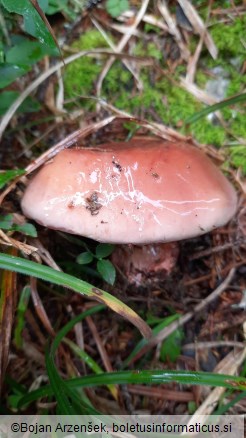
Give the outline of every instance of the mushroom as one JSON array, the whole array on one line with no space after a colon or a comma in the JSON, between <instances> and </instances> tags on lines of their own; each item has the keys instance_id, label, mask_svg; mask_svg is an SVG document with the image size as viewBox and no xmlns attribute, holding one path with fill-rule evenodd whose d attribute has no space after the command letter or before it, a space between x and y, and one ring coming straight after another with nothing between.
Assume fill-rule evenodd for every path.
<instances>
[{"instance_id":1,"label":"mushroom","mask_svg":"<svg viewBox=\"0 0 246 438\"><path fill-rule=\"evenodd\" d=\"M183 142L174 143L165 141L134 139L126 143L122 142L110 143L91 148L66 149L58 153L54 158L47 162L31 181L22 199L22 208L25 215L45 226L90 238L100 242L141 245L163 242L172 242L201 235L227 223L236 212L237 200L235 191L231 184L205 154L195 147Z\"/></svg>"}]
</instances>

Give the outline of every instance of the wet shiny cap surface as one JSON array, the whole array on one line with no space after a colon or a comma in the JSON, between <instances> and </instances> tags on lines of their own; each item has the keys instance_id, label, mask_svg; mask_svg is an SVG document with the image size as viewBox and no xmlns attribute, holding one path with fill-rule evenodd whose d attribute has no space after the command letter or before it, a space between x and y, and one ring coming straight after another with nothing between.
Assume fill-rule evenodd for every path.
<instances>
[{"instance_id":1,"label":"wet shiny cap surface","mask_svg":"<svg viewBox=\"0 0 246 438\"><path fill-rule=\"evenodd\" d=\"M235 213L237 202L235 190L220 171L199 149L183 143L133 140L127 143L109 143L96 148L68 149L62 151L44 166L30 182L22 200L22 208L25 215L48 227L88 237L103 242L144 244L154 242L169 242L197 236L227 223Z\"/></svg>"}]
</instances>

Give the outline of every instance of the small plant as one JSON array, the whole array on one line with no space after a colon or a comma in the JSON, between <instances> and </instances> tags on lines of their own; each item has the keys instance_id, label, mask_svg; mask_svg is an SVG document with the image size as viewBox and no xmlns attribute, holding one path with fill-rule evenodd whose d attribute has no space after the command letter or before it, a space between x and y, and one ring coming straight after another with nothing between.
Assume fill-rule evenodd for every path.
<instances>
[{"instance_id":1,"label":"small plant","mask_svg":"<svg viewBox=\"0 0 246 438\"><path fill-rule=\"evenodd\" d=\"M1 117L19 96L20 92L16 90L2 90L10 85L19 78L25 75L32 70L33 66L39 62L45 55L58 56L59 52L55 36L49 24L45 15L48 3L46 0L41 0L35 7L30 0L0 0L0 16L1 20L0 33L0 114ZM36 98L28 97L18 110L18 113L26 113L35 112L40 110L40 105ZM21 33L16 32L16 25L19 21L20 16L22 17L21 24Z\"/></svg>"},{"instance_id":2,"label":"small plant","mask_svg":"<svg viewBox=\"0 0 246 438\"><path fill-rule=\"evenodd\" d=\"M24 234L31 237L37 237L37 232L35 227L31 224L27 223L19 224L15 223L14 216L13 214L8 214L4 216L0 216L0 229L7 231L13 232L16 231Z\"/></svg>"},{"instance_id":3,"label":"small plant","mask_svg":"<svg viewBox=\"0 0 246 438\"><path fill-rule=\"evenodd\" d=\"M124 12L129 8L129 4L128 0L107 0L106 5L106 9L109 14L113 17L115 18L122 14Z\"/></svg>"},{"instance_id":4,"label":"small plant","mask_svg":"<svg viewBox=\"0 0 246 438\"><path fill-rule=\"evenodd\" d=\"M78 264L85 265L89 264L96 260L96 264L97 270L104 280L108 283L112 285L114 284L116 275L116 271L114 266L109 260L105 260L105 258L112 254L114 249L114 245L101 243L97 245L95 253L92 252L88 249L80 254L79 255L76 260Z\"/></svg>"},{"instance_id":5,"label":"small plant","mask_svg":"<svg viewBox=\"0 0 246 438\"><path fill-rule=\"evenodd\" d=\"M24 174L25 172L24 170L20 169L14 169L12 170L4 171L0 171L0 189L4 189L2 188L13 179Z\"/></svg>"},{"instance_id":6,"label":"small plant","mask_svg":"<svg viewBox=\"0 0 246 438\"><path fill-rule=\"evenodd\" d=\"M30 40L28 36L11 34L8 30L5 33L6 44L2 45L2 61L0 64L0 89L5 87L30 70L34 64L47 54L52 55L59 54L54 39L43 18L33 5L29 0L0 0L0 4L3 24L7 18L12 21L14 13L23 16L23 29L26 34L30 35L36 39L35 41ZM45 12L45 2L41 0L40 5L41 14Z\"/></svg>"},{"instance_id":7,"label":"small plant","mask_svg":"<svg viewBox=\"0 0 246 438\"><path fill-rule=\"evenodd\" d=\"M160 351L160 357L163 362L169 361L175 363L177 359L181 353L182 341L184 338L184 332L182 328L179 328L173 332L162 344Z\"/></svg>"}]
</instances>

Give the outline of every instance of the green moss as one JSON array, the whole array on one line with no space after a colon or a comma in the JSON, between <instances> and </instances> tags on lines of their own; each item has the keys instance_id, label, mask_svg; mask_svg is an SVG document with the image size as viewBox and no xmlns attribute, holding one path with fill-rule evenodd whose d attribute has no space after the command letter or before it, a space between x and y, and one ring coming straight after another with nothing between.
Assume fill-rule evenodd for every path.
<instances>
[{"instance_id":1,"label":"green moss","mask_svg":"<svg viewBox=\"0 0 246 438\"><path fill-rule=\"evenodd\" d=\"M230 158L232 163L235 167L239 167L241 168L244 175L246 175L246 149L245 145L237 145L239 146L234 146L230 148Z\"/></svg>"},{"instance_id":2,"label":"green moss","mask_svg":"<svg viewBox=\"0 0 246 438\"><path fill-rule=\"evenodd\" d=\"M204 47L203 55L200 59L200 66L205 69L212 69L219 66L227 73L230 81L228 88L227 95L228 97L234 94L241 92L246 81L245 75L244 78L240 72L240 71L245 58L245 47L243 43L245 37L246 21L246 15L244 16L238 17L226 23L219 23L216 17L213 24L209 29L212 37L219 51L216 61L209 56L207 51ZM203 88L208 80L210 79L203 70L198 69L196 76L196 80L198 85ZM231 7L231 1L219 1L213 3L213 8L224 8ZM194 38L190 41L194 44Z\"/></svg>"},{"instance_id":3,"label":"green moss","mask_svg":"<svg viewBox=\"0 0 246 438\"><path fill-rule=\"evenodd\" d=\"M195 123L191 126L191 132L194 138L195 138L201 143L207 144L211 144L217 147L218 147L222 146L225 142L226 138L226 134L224 129L223 127L219 125L215 125L211 122L206 119L202 119Z\"/></svg>"},{"instance_id":4,"label":"green moss","mask_svg":"<svg viewBox=\"0 0 246 438\"><path fill-rule=\"evenodd\" d=\"M232 63L228 62L221 55L217 60L213 60L210 58L206 64L211 69L219 66L223 68L225 74L229 81L229 83L226 92L225 99L240 93L244 90L246 82L246 77L242 75L240 71L242 66L240 59L236 68ZM227 125L228 130L236 137L246 138L245 110L245 104L242 103L237 105L223 109L221 113ZM206 118L203 118L195 128L192 125L192 133L200 142L202 137L209 143L217 145L222 145L229 139L227 134L222 126L214 126L212 130ZM196 81L199 87L204 88L207 82L212 77L210 77L200 69L197 73L196 77ZM210 137L215 136L213 141ZM204 57L203 62L204 64Z\"/></svg>"},{"instance_id":5,"label":"green moss","mask_svg":"<svg viewBox=\"0 0 246 438\"><path fill-rule=\"evenodd\" d=\"M140 40L136 45L134 49L134 55L139 56L149 56L154 58L160 61L163 60L163 54L161 50L159 50L157 46L154 42L150 41L149 42Z\"/></svg>"},{"instance_id":6,"label":"green moss","mask_svg":"<svg viewBox=\"0 0 246 438\"><path fill-rule=\"evenodd\" d=\"M222 110L222 114L224 119L227 123L229 129L235 137L239 137L246 138L246 134L245 111L245 103L241 103L234 106L226 108ZM227 91L226 98L242 92L245 87L246 81L246 77L237 72L233 70L229 85Z\"/></svg>"},{"instance_id":7,"label":"green moss","mask_svg":"<svg viewBox=\"0 0 246 438\"><path fill-rule=\"evenodd\" d=\"M148 51L147 56L150 56L160 61L163 60L163 53L157 48L155 43L154 42L150 42L148 45Z\"/></svg>"},{"instance_id":8,"label":"green moss","mask_svg":"<svg viewBox=\"0 0 246 438\"><path fill-rule=\"evenodd\" d=\"M242 109L238 110L231 110L231 124L230 129L235 136L235 137L239 137L246 138L246 132L245 115L242 110Z\"/></svg>"},{"instance_id":9,"label":"green moss","mask_svg":"<svg viewBox=\"0 0 246 438\"><path fill-rule=\"evenodd\" d=\"M96 80L101 71L105 61L98 60L96 59L85 56L68 65L65 72L64 79L64 85L66 98L72 98L81 95L89 95L93 94ZM125 68L120 61L116 61L113 66L109 71L103 83L102 95L111 101L113 96L121 94L124 90L128 92L129 86L133 85L133 81L131 73ZM106 42L100 33L95 30L92 30L81 36L81 38L72 44L72 47L81 50L86 50L98 48L103 48L107 46ZM83 105L88 109L95 103L88 101L83 101Z\"/></svg>"},{"instance_id":10,"label":"green moss","mask_svg":"<svg viewBox=\"0 0 246 438\"><path fill-rule=\"evenodd\" d=\"M232 8L232 4L231 0L215 0L213 3L213 9L221 8L220 9ZM235 6L239 5L237 6L241 5L242 1L243 0L234 0L234 2Z\"/></svg>"},{"instance_id":11,"label":"green moss","mask_svg":"<svg viewBox=\"0 0 246 438\"><path fill-rule=\"evenodd\" d=\"M84 56L79 59L73 62L67 66L65 71L64 78L64 82L65 94L66 98L72 98L79 95L84 95L91 94L93 90L95 80L97 76L100 72L102 68L102 62L97 60L96 58L91 58L87 56ZM98 31L94 30L90 30L81 36L80 39L73 43L72 47L80 50L84 50L107 47L105 40L102 35Z\"/></svg>"},{"instance_id":12,"label":"green moss","mask_svg":"<svg viewBox=\"0 0 246 438\"><path fill-rule=\"evenodd\" d=\"M231 71L230 82L227 89L227 97L228 97L232 96L241 92L243 92L244 89L246 84L246 76L241 74L241 72L237 72L234 68L232 72Z\"/></svg>"},{"instance_id":13,"label":"green moss","mask_svg":"<svg viewBox=\"0 0 246 438\"><path fill-rule=\"evenodd\" d=\"M144 26L144 32L146 33L150 32L154 32L156 34L160 34L162 31L159 27L148 23L145 23Z\"/></svg>"},{"instance_id":14,"label":"green moss","mask_svg":"<svg viewBox=\"0 0 246 438\"><path fill-rule=\"evenodd\" d=\"M241 74L241 70L243 66L243 61L240 60L240 58L236 58L237 60L237 66L233 65L230 61L226 61L223 57L219 57L216 61L212 59L207 56L204 56L202 61L200 67L197 71L196 76L196 82L199 87L204 88L207 82L212 79L211 75L207 74L205 69L213 70L218 67L223 68L223 77L227 78L229 81L228 87L226 93L226 97L229 97L241 92L244 90L246 82L246 76Z\"/></svg>"},{"instance_id":15,"label":"green moss","mask_svg":"<svg viewBox=\"0 0 246 438\"><path fill-rule=\"evenodd\" d=\"M120 108L147 119L151 120L155 119L154 114L156 114L156 119L160 119L164 124L178 128L183 125L186 119L198 111L202 109L203 105L194 98L190 93L179 87L171 85L169 81L165 78L155 83L155 87L152 86L147 74L142 77L144 84L144 89L142 93L133 95L129 100L129 95L120 95L114 100L114 105ZM190 126L190 133L200 142L213 144L218 147L225 142L226 135L223 127L211 124L206 118ZM184 132L184 127L180 130Z\"/></svg>"},{"instance_id":16,"label":"green moss","mask_svg":"<svg viewBox=\"0 0 246 438\"><path fill-rule=\"evenodd\" d=\"M196 0L194 4L198 11L202 19L206 22L208 15L208 2L204 2L204 0ZM212 4L212 8L213 10L218 9L220 10L225 9L230 9L233 7L232 2L231 0L213 0ZM242 0L233 0L233 4L236 6L242 6ZM218 16L217 15L217 19L215 15L216 20L218 20Z\"/></svg>"},{"instance_id":17,"label":"green moss","mask_svg":"<svg viewBox=\"0 0 246 438\"><path fill-rule=\"evenodd\" d=\"M124 96L119 96L117 100L115 101L115 105L132 113L140 117L144 117L148 119L153 119L150 114L151 110L155 111L160 117L164 118L166 110L162 97L159 92L157 92L154 88L152 89L148 87L144 83L144 91L141 93L133 95L130 97L126 95Z\"/></svg>"},{"instance_id":18,"label":"green moss","mask_svg":"<svg viewBox=\"0 0 246 438\"><path fill-rule=\"evenodd\" d=\"M201 70L198 70L196 74L196 83L198 86L199 87L203 89L205 88L205 86L209 79L208 75Z\"/></svg>"},{"instance_id":19,"label":"green moss","mask_svg":"<svg viewBox=\"0 0 246 438\"><path fill-rule=\"evenodd\" d=\"M233 56L245 55L245 49L243 45L243 41L245 37L246 21L246 15L241 17L237 18L231 23L220 23L219 24L217 20L212 28L211 26L210 32L213 39L220 52L223 52L227 59Z\"/></svg>"},{"instance_id":20,"label":"green moss","mask_svg":"<svg viewBox=\"0 0 246 438\"><path fill-rule=\"evenodd\" d=\"M121 61L116 61L111 68L103 82L102 95L108 102L125 111L148 120L158 121L175 128L185 133L185 123L186 119L201 110L204 106L201 102L197 101L192 95L182 88L174 85L163 75L150 68L141 68L140 78L143 83L143 91L139 93L132 74L126 69ZM74 97L80 95L93 95L94 84L102 69L105 60L99 61L94 58L84 57L66 67L65 82L66 97ZM229 52L225 50L228 44L220 41L220 56L217 60L213 60L206 53L201 58L201 63L205 68L223 67L230 81L227 92L228 97L241 92L245 88L246 78L240 74L240 57L239 66L235 68L226 57L228 53L231 58L238 53L233 44L229 44ZM219 124L212 123L206 117L189 126L189 134L202 143L212 144L219 147L231 140L224 128ZM226 108L221 112L229 130L237 137L246 137L246 130L242 103L232 108ZM106 46L104 39L98 31L92 29L72 45L80 50L104 47ZM163 54L153 42L141 41L135 47L134 54L141 56L151 56L163 63ZM239 45L238 40L242 34L242 18L236 19L232 25L218 25L223 27L223 34L229 34L229 39L234 39ZM231 161L235 166L242 165L244 170L246 165L246 159L241 150L235 149L231 152ZM211 77L206 74L206 70L198 67L196 78L197 83L202 89ZM185 65L179 65L176 70L174 77L178 82L181 75L185 73L186 69ZM88 101L81 101L81 105L89 109L95 104ZM215 38L222 40L221 36L222 28L217 32L214 27ZM136 129L131 126L130 131ZM234 34L238 31L240 35ZM232 26L233 31L229 31Z\"/></svg>"},{"instance_id":21,"label":"green moss","mask_svg":"<svg viewBox=\"0 0 246 438\"><path fill-rule=\"evenodd\" d=\"M120 61L116 61L105 77L103 84L102 92L104 96L112 102L115 96L122 94L127 94L129 99L129 93L131 89L134 85L134 81L132 75Z\"/></svg>"}]
</instances>

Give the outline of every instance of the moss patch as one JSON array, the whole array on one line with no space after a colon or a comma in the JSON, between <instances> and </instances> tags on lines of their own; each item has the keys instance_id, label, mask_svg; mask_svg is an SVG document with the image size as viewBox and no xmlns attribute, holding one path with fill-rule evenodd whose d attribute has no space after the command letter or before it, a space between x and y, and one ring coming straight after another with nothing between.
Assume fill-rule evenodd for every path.
<instances>
[{"instance_id":1,"label":"moss patch","mask_svg":"<svg viewBox=\"0 0 246 438\"><path fill-rule=\"evenodd\" d=\"M95 58L84 56L83 57L75 61L67 66L65 70L64 79L64 85L66 98L73 98L79 95L87 95L93 93L94 83L102 68L102 61L99 61ZM99 32L95 30L91 30L81 36L79 40L75 41L72 45L72 47L81 50L86 50L98 48L108 48L105 40Z\"/></svg>"},{"instance_id":2,"label":"moss patch","mask_svg":"<svg viewBox=\"0 0 246 438\"><path fill-rule=\"evenodd\" d=\"M238 167L241 168L242 171L245 176L246 174L246 146L244 145L236 145L238 146L234 146L229 149L230 153L230 159L233 165L238 168Z\"/></svg>"},{"instance_id":3,"label":"moss patch","mask_svg":"<svg viewBox=\"0 0 246 438\"><path fill-rule=\"evenodd\" d=\"M127 111L137 116L163 123L185 132L185 122L187 118L203 109L204 105L198 101L189 93L180 87L173 85L168 79L153 68L146 67L141 69L140 78L143 83L143 91L139 92L134 79L130 72L126 69L121 61L116 61L103 82L102 95L106 100L122 110ZM246 18L235 19L231 24L218 24L212 28L213 37L220 50L219 58L215 60L211 59L206 51L202 54L197 71L196 82L203 89L211 77L206 71L218 66L222 67L229 81L226 97L242 92L246 83L246 77L242 77L241 73L242 61L238 53L241 53L239 47L243 47L240 40L243 36L243 28L246 24ZM105 61L93 58L83 57L67 67L64 80L66 97L69 98L81 95L92 95L94 91L94 85ZM217 122L211 122L207 117L190 125L189 133L201 143L213 144L218 147L231 143L231 138L223 127ZM222 114L228 129L234 135L238 137L246 137L246 127L244 117L243 104L236 107L223 109ZM72 45L80 50L106 47L106 42L99 32L95 30L90 30ZM158 48L162 46L161 40L155 45L152 40L139 41L135 48L134 54L141 56L151 56L164 65L163 52ZM234 165L246 165L246 159L241 150L233 149L231 153L231 159ZM178 82L181 75L185 72L186 68L182 65L177 67L174 77ZM89 110L94 102L82 99L79 104Z\"/></svg>"},{"instance_id":4,"label":"moss patch","mask_svg":"<svg viewBox=\"0 0 246 438\"><path fill-rule=\"evenodd\" d=\"M213 39L221 54L223 54L227 59L231 56L235 56L237 57L241 55L245 55L245 49L243 45L243 41L245 37L246 21L246 16L242 16L237 18L230 23L221 23L215 22L215 24L210 28L210 32Z\"/></svg>"}]
</instances>

